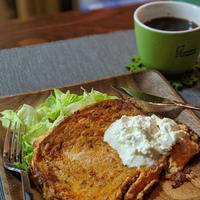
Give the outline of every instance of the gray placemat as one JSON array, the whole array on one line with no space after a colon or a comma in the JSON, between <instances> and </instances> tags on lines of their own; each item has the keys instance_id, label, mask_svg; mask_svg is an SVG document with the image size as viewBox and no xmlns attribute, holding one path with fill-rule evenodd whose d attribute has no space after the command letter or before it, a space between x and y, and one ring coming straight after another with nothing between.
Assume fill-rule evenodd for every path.
<instances>
[{"instance_id":1,"label":"gray placemat","mask_svg":"<svg viewBox=\"0 0 200 200\"><path fill-rule=\"evenodd\" d=\"M19 93L29 91L52 87L61 86L67 84L76 83L84 81L91 80L125 72L128 71L123 67L130 59L133 54L137 54L137 49L136 49L134 32L132 29L127 31L117 32L106 34L96 35L66 40L45 44L13 49L3 50L0 51L0 72L1 76L0 81L1 88L0 89L0 96Z\"/></svg>"},{"instance_id":2,"label":"gray placemat","mask_svg":"<svg viewBox=\"0 0 200 200\"><path fill-rule=\"evenodd\" d=\"M0 200L5 200L4 188L3 185L1 175L0 173Z\"/></svg>"}]
</instances>

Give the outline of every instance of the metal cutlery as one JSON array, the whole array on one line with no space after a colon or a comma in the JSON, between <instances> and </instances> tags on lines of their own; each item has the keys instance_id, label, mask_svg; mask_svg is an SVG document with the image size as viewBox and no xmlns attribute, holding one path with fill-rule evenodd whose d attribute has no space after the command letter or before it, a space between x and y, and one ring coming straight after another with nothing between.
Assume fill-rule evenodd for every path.
<instances>
[{"instance_id":1,"label":"metal cutlery","mask_svg":"<svg viewBox=\"0 0 200 200\"><path fill-rule=\"evenodd\" d=\"M17 123L15 123L13 132L11 132L11 126L12 122L11 121L7 130L4 142L3 155L3 163L5 168L11 171L14 171L20 173L21 176L22 186L23 200L33 200L33 196L31 192L30 185L29 177L27 172L22 170L18 168L13 164L16 162L23 162L24 155L23 154L23 150L24 148L23 143L21 143L22 135L21 132L21 125L20 123L17 134ZM23 135L27 134L26 133L26 127L24 127ZM20 149L20 144L21 144L21 148Z\"/></svg>"},{"instance_id":2,"label":"metal cutlery","mask_svg":"<svg viewBox=\"0 0 200 200\"><path fill-rule=\"evenodd\" d=\"M112 88L122 95L124 95L128 98L135 98L142 101L147 102L148 102L148 104L160 106L176 106L200 111L200 107L199 107L192 105L181 102L180 102L170 99L158 96L153 95L146 93L143 92L138 90L134 90L129 88L121 87L120 88L118 87L112 86Z\"/></svg>"}]
</instances>

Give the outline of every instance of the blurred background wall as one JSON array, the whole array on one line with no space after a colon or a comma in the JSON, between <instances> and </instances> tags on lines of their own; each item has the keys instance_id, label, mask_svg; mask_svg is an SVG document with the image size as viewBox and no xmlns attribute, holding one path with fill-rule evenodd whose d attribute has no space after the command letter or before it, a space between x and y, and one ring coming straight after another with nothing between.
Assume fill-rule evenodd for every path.
<instances>
[{"instance_id":1,"label":"blurred background wall","mask_svg":"<svg viewBox=\"0 0 200 200\"><path fill-rule=\"evenodd\" d=\"M148 0L0 0L0 22L6 20L6 19L17 18L23 19L31 16L35 16L53 14L59 12L71 10L78 10L89 11L102 8L105 8L121 6L134 3L141 2L150 1Z\"/></svg>"},{"instance_id":2,"label":"blurred background wall","mask_svg":"<svg viewBox=\"0 0 200 200\"><path fill-rule=\"evenodd\" d=\"M72 10L72 1L74 0L0 0L0 22L6 20L6 19L17 18L23 19L32 16L46 15L69 10Z\"/></svg>"},{"instance_id":3,"label":"blurred background wall","mask_svg":"<svg viewBox=\"0 0 200 200\"><path fill-rule=\"evenodd\" d=\"M15 8L12 6L14 5L12 1L13 0L0 0L0 22L10 18L14 18L15 16Z\"/></svg>"},{"instance_id":4,"label":"blurred background wall","mask_svg":"<svg viewBox=\"0 0 200 200\"><path fill-rule=\"evenodd\" d=\"M90 11L92 10L106 8L122 6L136 3L141 2L146 2L150 0L0 0L0 22L10 19L14 18L18 18L22 19L27 18L31 16L47 15L65 11L74 10ZM199 4L200 6L200 0L176 0L179 1L184 1L192 3Z\"/></svg>"}]
</instances>

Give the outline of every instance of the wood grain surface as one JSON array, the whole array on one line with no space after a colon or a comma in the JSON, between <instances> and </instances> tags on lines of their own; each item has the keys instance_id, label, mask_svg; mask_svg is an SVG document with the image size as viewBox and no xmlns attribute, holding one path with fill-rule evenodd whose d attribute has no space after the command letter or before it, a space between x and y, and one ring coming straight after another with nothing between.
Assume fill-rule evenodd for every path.
<instances>
[{"instance_id":1,"label":"wood grain surface","mask_svg":"<svg viewBox=\"0 0 200 200\"><path fill-rule=\"evenodd\" d=\"M133 14L137 7L145 3L153 1L160 1L158 0L147 0L142 3L137 3L126 6L117 7L117 8L102 9L89 12L75 11L69 11L53 15L45 16L31 17L23 20L19 19L8 20L4 22L0 23L0 49L4 49L18 47L27 46L31 45L44 43L66 39L79 37L87 35L105 33L122 30L132 29L134 27L133 22Z\"/></svg>"},{"instance_id":2,"label":"wood grain surface","mask_svg":"<svg viewBox=\"0 0 200 200\"><path fill-rule=\"evenodd\" d=\"M61 40L65 39L74 38L87 35L105 33L121 30L124 30L133 28L133 13L137 7L142 4L133 4L135 5L117 8L98 10L90 12L70 11L50 16L33 17L25 20L11 20L0 24L0 49L4 49L9 48L25 46Z\"/></svg>"},{"instance_id":3,"label":"wood grain surface","mask_svg":"<svg viewBox=\"0 0 200 200\"><path fill-rule=\"evenodd\" d=\"M91 81L79 84L64 86L59 89L66 91L68 88L72 93L76 93L78 94L82 93L81 86L89 91L93 88L99 91L108 93L110 95L118 95L111 87L111 85L129 87L135 89L141 89L146 92L156 95L158 95L180 101L183 101L174 90L163 77L160 73L150 70L143 71L132 73L128 73L93 81ZM150 194L144 199L153 200L200 200L200 159L198 154L186 167L192 170L196 177L192 182L187 182L183 184L183 185L176 189L172 189L172 182L164 180L162 175L160 178L160 183L154 187ZM46 90L36 91L34 92L15 95L0 98L0 111L7 109L16 109L22 104L26 103L31 105L36 106L43 102L54 89L48 89ZM2 157L0 157L0 169L2 176L3 182L6 195L6 199L11 200L22 199L21 188L21 183L19 177L15 174L4 169L2 163ZM200 134L200 121L192 111L175 108L165 110L159 110L164 116L173 118L179 122L187 124L191 129ZM5 130L0 125L0 146L3 146L3 143L5 134ZM40 200L41 198L40 194L35 188L32 184L32 190L34 194L34 199ZM146 110L150 107L142 105L140 105ZM158 110L158 108L153 108L156 113Z\"/></svg>"}]
</instances>

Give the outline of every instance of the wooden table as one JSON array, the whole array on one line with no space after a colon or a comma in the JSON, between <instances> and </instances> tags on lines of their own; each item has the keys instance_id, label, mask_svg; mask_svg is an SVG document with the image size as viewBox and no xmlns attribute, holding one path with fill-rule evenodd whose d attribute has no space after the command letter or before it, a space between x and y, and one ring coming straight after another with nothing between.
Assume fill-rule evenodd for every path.
<instances>
[{"instance_id":1,"label":"wooden table","mask_svg":"<svg viewBox=\"0 0 200 200\"><path fill-rule=\"evenodd\" d=\"M70 11L51 16L47 16L35 17L24 20L11 20L0 24L0 49L4 49L42 43L78 37L86 35L105 33L114 31L130 29L133 28L133 13L137 7L142 4L134 4L134 5L117 8L108 9L92 11L93 12Z\"/></svg>"}]
</instances>

